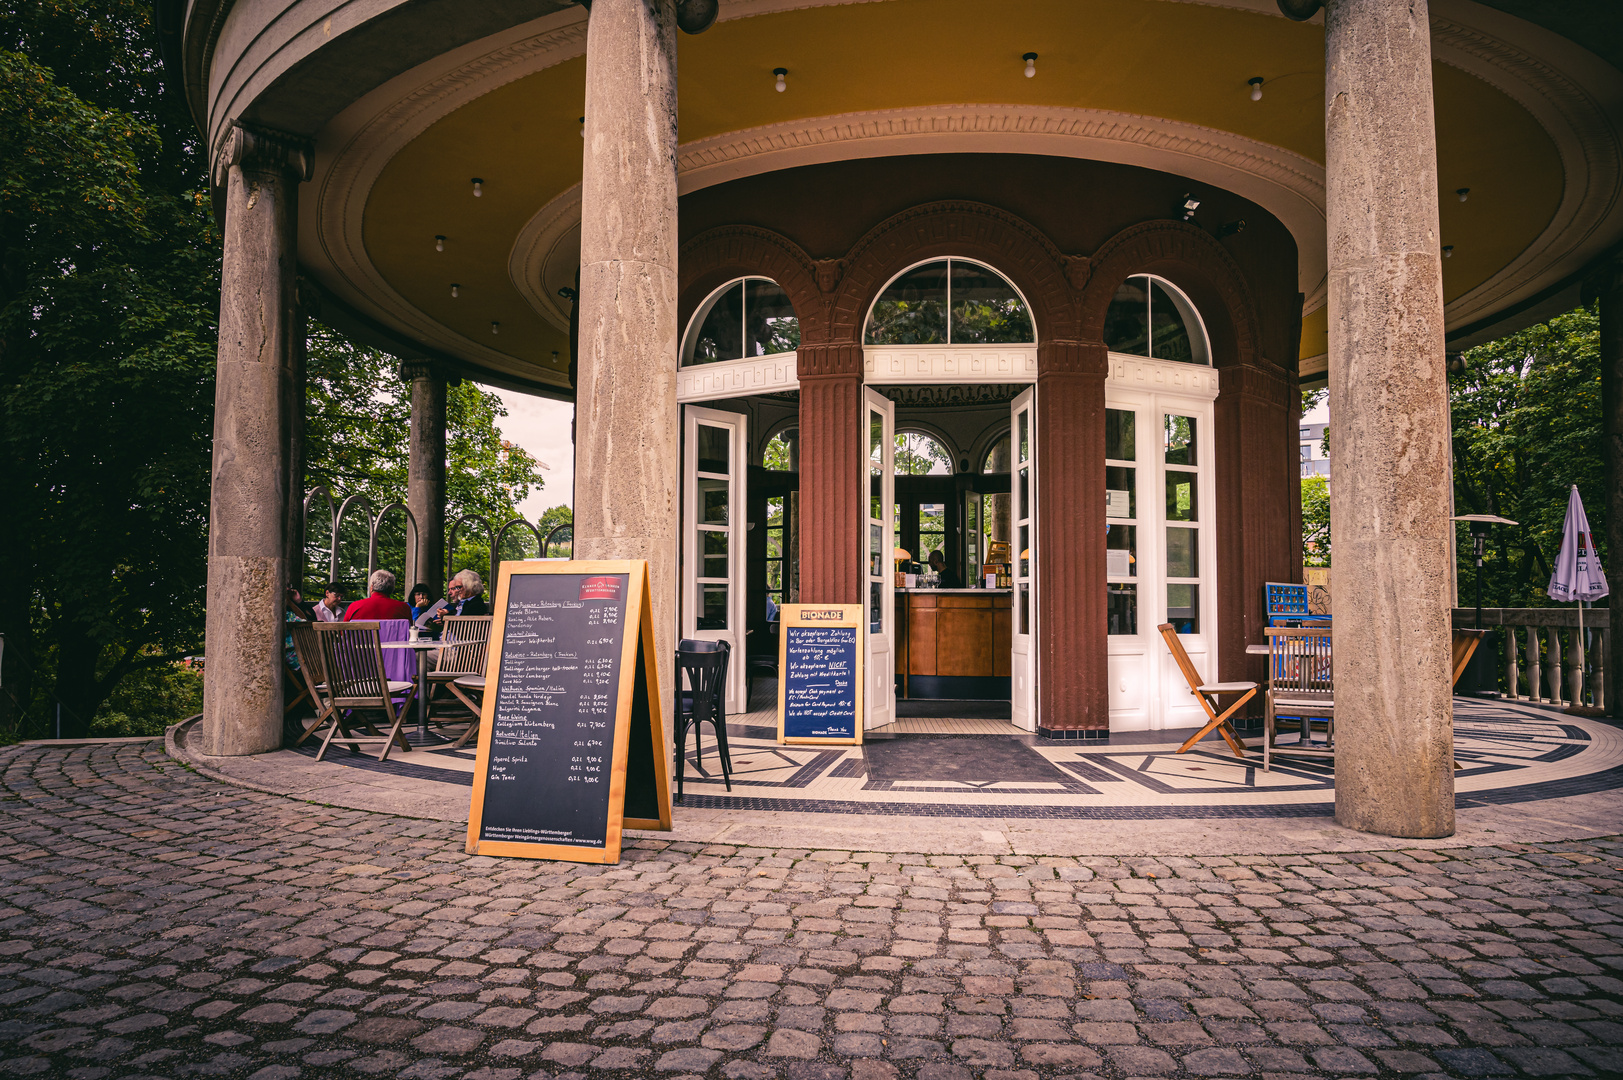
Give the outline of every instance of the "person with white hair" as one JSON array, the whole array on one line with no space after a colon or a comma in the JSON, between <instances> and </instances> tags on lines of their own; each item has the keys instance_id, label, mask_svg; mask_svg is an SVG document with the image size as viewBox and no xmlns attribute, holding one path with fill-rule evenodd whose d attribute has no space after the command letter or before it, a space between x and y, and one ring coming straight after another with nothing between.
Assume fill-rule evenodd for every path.
<instances>
[{"instance_id":1,"label":"person with white hair","mask_svg":"<svg viewBox=\"0 0 1623 1080\"><path fill-rule=\"evenodd\" d=\"M456 587L456 598L453 602L457 615L490 615L489 607L482 595L484 586L480 574L470 569L465 569L454 575L452 582Z\"/></svg>"},{"instance_id":2,"label":"person with white hair","mask_svg":"<svg viewBox=\"0 0 1623 1080\"><path fill-rule=\"evenodd\" d=\"M410 618L410 608L404 601L390 597L397 587L397 577L390 571L380 569L372 573L368 580L370 595L349 605L344 614L344 621L406 619Z\"/></svg>"}]
</instances>

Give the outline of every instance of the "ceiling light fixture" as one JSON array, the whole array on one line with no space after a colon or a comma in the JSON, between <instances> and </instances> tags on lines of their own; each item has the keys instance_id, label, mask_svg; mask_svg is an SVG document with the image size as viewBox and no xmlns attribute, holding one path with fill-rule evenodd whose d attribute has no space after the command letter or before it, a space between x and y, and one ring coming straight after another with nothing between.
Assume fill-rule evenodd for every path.
<instances>
[{"instance_id":1,"label":"ceiling light fixture","mask_svg":"<svg viewBox=\"0 0 1623 1080\"><path fill-rule=\"evenodd\" d=\"M472 178L472 193L474 197L482 197L482 190L483 180L480 178Z\"/></svg>"},{"instance_id":2,"label":"ceiling light fixture","mask_svg":"<svg viewBox=\"0 0 1623 1080\"><path fill-rule=\"evenodd\" d=\"M1200 205L1200 201L1192 196L1192 194L1186 193L1183 198L1182 211L1182 220L1189 221L1194 217L1196 211Z\"/></svg>"},{"instance_id":3,"label":"ceiling light fixture","mask_svg":"<svg viewBox=\"0 0 1623 1080\"><path fill-rule=\"evenodd\" d=\"M1025 61L1024 74L1026 78L1034 78L1036 73L1036 61L1039 55L1035 52L1028 52L1021 57Z\"/></svg>"},{"instance_id":4,"label":"ceiling light fixture","mask_svg":"<svg viewBox=\"0 0 1623 1080\"><path fill-rule=\"evenodd\" d=\"M491 321L491 331L493 335L499 334L500 323L496 321Z\"/></svg>"},{"instance_id":5,"label":"ceiling light fixture","mask_svg":"<svg viewBox=\"0 0 1623 1080\"><path fill-rule=\"evenodd\" d=\"M1450 258L1454 250L1454 245L1446 245L1442 247L1442 258Z\"/></svg>"},{"instance_id":6,"label":"ceiling light fixture","mask_svg":"<svg viewBox=\"0 0 1623 1080\"><path fill-rule=\"evenodd\" d=\"M773 74L775 77L775 88L777 92L782 93L786 91L786 81L787 69L780 67L774 69Z\"/></svg>"},{"instance_id":7,"label":"ceiling light fixture","mask_svg":"<svg viewBox=\"0 0 1623 1080\"><path fill-rule=\"evenodd\" d=\"M1262 90L1264 82L1264 78L1260 77L1253 77L1247 81L1251 88L1250 97L1252 101L1260 101L1262 97Z\"/></svg>"},{"instance_id":8,"label":"ceiling light fixture","mask_svg":"<svg viewBox=\"0 0 1623 1080\"><path fill-rule=\"evenodd\" d=\"M435 235L435 250L438 252L444 252L445 244L446 237L443 235Z\"/></svg>"},{"instance_id":9,"label":"ceiling light fixture","mask_svg":"<svg viewBox=\"0 0 1623 1080\"><path fill-rule=\"evenodd\" d=\"M579 133L581 139L584 139L584 130L585 116L578 117Z\"/></svg>"},{"instance_id":10,"label":"ceiling light fixture","mask_svg":"<svg viewBox=\"0 0 1623 1080\"><path fill-rule=\"evenodd\" d=\"M460 284L452 283L450 289L452 298L455 298L459 297Z\"/></svg>"},{"instance_id":11,"label":"ceiling light fixture","mask_svg":"<svg viewBox=\"0 0 1623 1080\"><path fill-rule=\"evenodd\" d=\"M1469 188L1461 188L1456 190L1459 202L1463 203L1467 201L1470 190Z\"/></svg>"}]
</instances>

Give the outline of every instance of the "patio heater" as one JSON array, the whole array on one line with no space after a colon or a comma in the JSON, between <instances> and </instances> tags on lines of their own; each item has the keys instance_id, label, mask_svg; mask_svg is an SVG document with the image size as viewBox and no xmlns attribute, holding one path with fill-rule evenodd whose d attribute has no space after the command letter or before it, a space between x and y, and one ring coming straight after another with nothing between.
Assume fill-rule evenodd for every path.
<instances>
[{"instance_id":1,"label":"patio heater","mask_svg":"<svg viewBox=\"0 0 1623 1080\"><path fill-rule=\"evenodd\" d=\"M1491 525L1505 525L1516 526L1518 522L1495 515L1472 514L1456 516L1451 520L1469 523L1473 542L1475 562L1476 629L1482 630L1482 578L1485 542Z\"/></svg>"}]
</instances>

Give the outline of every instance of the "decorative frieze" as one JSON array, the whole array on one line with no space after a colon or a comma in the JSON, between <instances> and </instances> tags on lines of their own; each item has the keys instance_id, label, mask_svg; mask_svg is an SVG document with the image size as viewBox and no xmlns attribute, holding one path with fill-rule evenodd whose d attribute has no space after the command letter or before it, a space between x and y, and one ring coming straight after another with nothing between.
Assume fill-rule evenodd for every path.
<instances>
[{"instance_id":1,"label":"decorative frieze","mask_svg":"<svg viewBox=\"0 0 1623 1080\"><path fill-rule=\"evenodd\" d=\"M1179 363L1123 354L1111 353L1107 381L1112 387L1184 394L1214 400L1219 392L1219 373L1217 369L1199 365Z\"/></svg>"},{"instance_id":2,"label":"decorative frieze","mask_svg":"<svg viewBox=\"0 0 1623 1080\"><path fill-rule=\"evenodd\" d=\"M932 346L893 346L864 348L864 380L869 383L894 384L946 382L990 383L1035 382L1038 372L1037 347L975 346L942 347Z\"/></svg>"},{"instance_id":3,"label":"decorative frieze","mask_svg":"<svg viewBox=\"0 0 1623 1080\"><path fill-rule=\"evenodd\" d=\"M790 391L799 389L796 352L790 352L742 360L689 366L679 369L677 377L677 398L680 403L728 398L762 393Z\"/></svg>"}]
</instances>

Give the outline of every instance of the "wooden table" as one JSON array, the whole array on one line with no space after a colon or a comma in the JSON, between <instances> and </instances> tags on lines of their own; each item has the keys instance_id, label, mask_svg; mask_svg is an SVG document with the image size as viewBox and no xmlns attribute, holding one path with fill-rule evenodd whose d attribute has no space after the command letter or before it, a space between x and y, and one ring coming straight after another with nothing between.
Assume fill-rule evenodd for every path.
<instances>
[{"instance_id":1,"label":"wooden table","mask_svg":"<svg viewBox=\"0 0 1623 1080\"><path fill-rule=\"evenodd\" d=\"M427 657L428 651L437 651L443 647L442 643L433 639L426 638L416 641L398 641L381 643L382 649L417 649L418 673L418 688L417 692L420 742L426 742L428 734L428 700Z\"/></svg>"}]
</instances>

